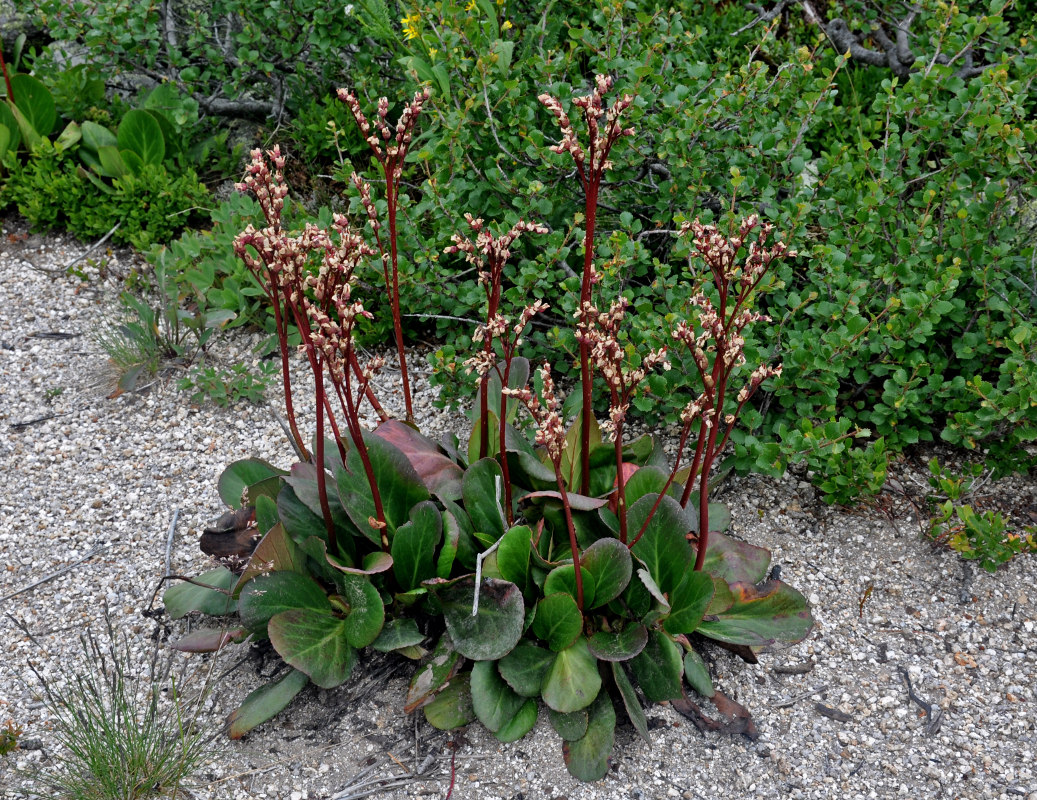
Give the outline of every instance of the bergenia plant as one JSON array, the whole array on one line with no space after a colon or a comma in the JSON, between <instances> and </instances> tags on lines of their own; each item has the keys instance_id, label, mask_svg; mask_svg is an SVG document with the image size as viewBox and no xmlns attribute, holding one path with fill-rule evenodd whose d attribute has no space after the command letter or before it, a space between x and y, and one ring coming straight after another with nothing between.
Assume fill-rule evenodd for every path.
<instances>
[{"instance_id":1,"label":"bergenia plant","mask_svg":"<svg viewBox=\"0 0 1037 800\"><path fill-rule=\"evenodd\" d=\"M543 225L522 221L495 237L483 220L466 215L468 234L456 234L446 251L475 264L486 295L486 317L473 334L478 349L465 364L478 378L468 450L449 434L438 445L409 424L385 417L371 433L362 428L362 403L375 402L370 383L379 361L361 367L352 344L355 321L368 313L355 293L354 273L367 260L381 260L404 382L406 375L398 301L395 213L404 158L425 93L419 93L394 129L385 120L389 103L381 102L375 126L368 125L353 95L344 94L386 175L391 227L386 245L368 185L353 179L376 242L370 248L344 217L335 216L332 230L283 231L281 153L255 153L242 187L258 197L268 225L242 232L237 252L264 284L277 321L290 430L302 460L286 471L252 458L233 463L220 478L220 495L234 510L202 536L203 549L240 558L165 593L166 609L174 617L193 612L236 614L241 626L191 633L176 645L184 650L212 650L243 638L267 639L286 664L285 671L249 696L231 719L231 736L240 736L282 710L308 683L331 689L349 679L360 649L367 646L419 661L403 707L445 730L478 720L504 742L530 732L543 708L560 737L569 772L586 781L607 774L619 707L646 740L650 735L636 686L649 702L673 701L692 714L687 687L715 701L720 716L749 714L717 690L693 641L714 640L753 661L761 648L804 639L813 624L806 602L794 588L769 577L770 552L725 535L727 511L708 500L708 475L747 402L778 366L760 365L744 378L744 330L762 317L751 306L765 272L788 248L766 244L772 228L751 217L729 236L694 222L681 231L694 235L692 264L705 263L710 276L672 337L696 365L701 387L686 408L674 464L649 436L628 440L627 412L652 371L669 368L667 348L638 351L622 331L628 308L625 298L595 298L594 219L611 146L629 131L618 122L631 97L605 107L611 80L601 75L590 94L573 101L583 112L589 143L581 146L559 101L543 96L564 137L554 150L572 155L586 195L585 257L576 325L581 361L580 414L569 422L549 365L541 366L535 389L521 339L546 300L513 310L502 307L509 263L523 235L547 232ZM315 436L312 457L297 422L289 373L288 324L299 327L304 355L314 376ZM523 405L532 419L532 438L520 432L516 418ZM603 388L604 423L595 420L595 387Z\"/></svg>"}]
</instances>

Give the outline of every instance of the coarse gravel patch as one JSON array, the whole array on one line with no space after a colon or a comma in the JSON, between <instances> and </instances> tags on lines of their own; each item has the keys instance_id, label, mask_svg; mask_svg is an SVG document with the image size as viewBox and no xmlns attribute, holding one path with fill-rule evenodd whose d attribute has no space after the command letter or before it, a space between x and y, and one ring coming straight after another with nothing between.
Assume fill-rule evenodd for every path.
<instances>
[{"instance_id":1,"label":"coarse gravel patch","mask_svg":"<svg viewBox=\"0 0 1037 800\"><path fill-rule=\"evenodd\" d=\"M401 710L411 664L378 654L366 656L351 682L331 692L309 688L289 710L236 743L227 740L181 795L199 800L447 797L463 800L590 800L594 798L988 798L1037 800L1037 630L1037 557L1019 557L991 577L922 540L918 504L925 478L903 463L897 476L902 493L884 493L872 508L855 511L826 507L803 476L730 478L719 494L733 509L733 535L771 549L782 578L810 598L817 626L804 643L762 654L753 666L716 647L704 651L719 687L751 711L761 735L757 741L700 731L670 706L648 707L652 746L621 724L611 771L604 781L584 785L567 776L559 741L544 718L523 740L503 745L478 724L456 733L442 733ZM53 722L28 663L58 682L62 665L76 664L81 631L103 631L105 609L143 664L158 638L180 636L189 624L146 615L166 568L168 532L169 574L196 575L212 566L198 547L199 532L223 512L215 482L226 463L253 455L287 467L293 455L282 430L266 407L242 404L226 409L192 404L167 375L143 391L111 397L111 369L90 337L114 305L118 276L133 267L133 255L95 253L68 275L62 267L86 247L65 236L27 237L21 222L8 218L0 221L0 551L0 727L10 720L23 727L26 748L0 759L0 797L30 783L33 768L52 769L55 757ZM275 663L247 645L234 645L217 656L174 656L202 672L230 673L216 681L207 716L218 722L269 675ZM239 334L220 339L211 356L228 363L254 360L255 337ZM457 426L456 416L436 409L428 392L417 396L418 424L429 432ZM1016 477L991 489L1032 507L1037 501L1033 478ZM380 380L391 387L391 369Z\"/></svg>"}]
</instances>

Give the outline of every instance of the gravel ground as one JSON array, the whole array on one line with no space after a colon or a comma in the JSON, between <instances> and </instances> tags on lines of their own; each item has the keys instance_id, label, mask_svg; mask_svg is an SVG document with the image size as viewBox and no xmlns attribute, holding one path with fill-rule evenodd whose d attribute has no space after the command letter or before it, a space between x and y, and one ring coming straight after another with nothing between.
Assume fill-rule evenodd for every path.
<instances>
[{"instance_id":1,"label":"gravel ground","mask_svg":"<svg viewBox=\"0 0 1037 800\"><path fill-rule=\"evenodd\" d=\"M763 654L758 665L747 665L721 650L707 651L718 686L751 710L761 734L758 741L699 731L669 706L648 708L654 745L645 745L627 725L619 728L612 772L601 783L579 784L564 769L558 740L543 718L531 735L503 746L477 725L450 736L401 711L410 665L373 656L350 683L334 691L308 690L292 709L239 742L225 742L182 796L216 800L447 797L453 762L457 800L589 800L593 798L832 798L1026 798L1036 800L1037 557L1019 558L992 577L923 542L915 509L904 494L885 493L870 510L848 511L825 507L801 476L776 481L753 476L727 481L721 498L732 506L735 535L771 548L783 578L810 597L818 626L800 645ZM245 404L228 409L192 405L171 379L156 382L147 392L109 399L111 372L90 336L111 306L116 277L133 266L127 254L77 265L85 281L60 268L85 248L66 237L22 237L21 223L6 219L0 239L0 534L0 727L10 719L23 727L26 748L0 760L0 795L31 781L31 770L54 764L53 726L28 662L60 686L60 665L78 667L79 631L103 627L105 606L140 660L152 653L154 636L185 629L143 616L166 569L168 531L176 513L169 568L172 573L194 575L210 566L196 544L200 530L223 512L214 484L224 464L253 455L287 467L291 450L268 409ZM272 668L241 645L219 655L214 668L234 672L216 683L209 718L220 721ZM1015 478L990 489L1019 507L1035 508L1037 492L1033 479ZM417 412L424 430L442 429L454 421L421 396ZM925 480L909 463L898 466L897 484L919 503ZM216 355L224 360L251 359L248 337L224 340ZM176 657L204 672L210 665L203 656ZM931 715L909 697L904 671Z\"/></svg>"}]
</instances>

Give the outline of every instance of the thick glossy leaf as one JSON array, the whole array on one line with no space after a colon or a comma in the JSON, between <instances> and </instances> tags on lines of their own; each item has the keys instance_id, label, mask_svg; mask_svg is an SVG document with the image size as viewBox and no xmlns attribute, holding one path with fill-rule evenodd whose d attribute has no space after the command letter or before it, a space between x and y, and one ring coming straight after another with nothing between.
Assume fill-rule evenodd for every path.
<instances>
[{"instance_id":1,"label":"thick glossy leaf","mask_svg":"<svg viewBox=\"0 0 1037 800\"><path fill-rule=\"evenodd\" d=\"M408 521L410 510L418 503L430 498L429 492L405 455L391 443L377 436L366 434L364 438L373 473L382 503L387 525L387 535L391 540L397 528ZM380 542L380 533L370 525L370 520L376 519L376 512L370 485L358 449L352 447L347 454L347 470L336 470L340 497L349 517L361 532L375 543Z\"/></svg>"},{"instance_id":2,"label":"thick glossy leaf","mask_svg":"<svg viewBox=\"0 0 1037 800\"><path fill-rule=\"evenodd\" d=\"M394 562L390 554L379 551L374 551L365 556L361 567L347 567L332 557L327 558L329 564L342 573L354 575L371 575L385 572L392 568Z\"/></svg>"},{"instance_id":3,"label":"thick glossy leaf","mask_svg":"<svg viewBox=\"0 0 1037 800\"><path fill-rule=\"evenodd\" d=\"M292 487L296 496L302 502L317 516L323 518L317 479L317 468L311 463L295 463L291 469L291 474L284 480ZM327 499L333 522L337 530L354 533L357 529L345 511L338 493L335 479L326 472L326 481Z\"/></svg>"},{"instance_id":4,"label":"thick glossy leaf","mask_svg":"<svg viewBox=\"0 0 1037 800\"><path fill-rule=\"evenodd\" d=\"M626 588L630 580L632 572L632 560L628 547L616 539L604 538L594 543L583 552L580 559L581 565L593 578L595 589L592 607L599 607L619 597Z\"/></svg>"},{"instance_id":5,"label":"thick glossy leaf","mask_svg":"<svg viewBox=\"0 0 1037 800\"><path fill-rule=\"evenodd\" d=\"M328 689L338 686L348 679L356 662L356 651L347 641L345 634L345 620L336 617L330 612L302 608L280 612L270 619L268 626L268 635L277 653L290 665L308 675L317 686Z\"/></svg>"},{"instance_id":6,"label":"thick glossy leaf","mask_svg":"<svg viewBox=\"0 0 1037 800\"><path fill-rule=\"evenodd\" d=\"M144 165L161 165L165 156L165 145L160 124L144 109L132 109L125 114L118 127L117 138L119 149L127 151L137 156Z\"/></svg>"},{"instance_id":7,"label":"thick glossy leaf","mask_svg":"<svg viewBox=\"0 0 1037 800\"><path fill-rule=\"evenodd\" d=\"M503 478L500 466L493 458L486 458L475 462L465 472L462 482L462 491L465 509L475 529L489 535L494 542L503 535L505 528L505 516L502 508L503 498Z\"/></svg>"},{"instance_id":8,"label":"thick glossy leaf","mask_svg":"<svg viewBox=\"0 0 1037 800\"><path fill-rule=\"evenodd\" d=\"M492 409L487 412L487 423L488 443L485 457L494 458L499 452L499 424L496 416ZM482 423L477 419L472 426L467 446L467 457L469 464L475 464L480 458L482 435ZM477 411L478 405L473 410Z\"/></svg>"},{"instance_id":9,"label":"thick glossy leaf","mask_svg":"<svg viewBox=\"0 0 1037 800\"><path fill-rule=\"evenodd\" d=\"M465 657L477 661L501 659L516 645L523 631L525 609L521 592L513 583L495 579L485 579L479 589L478 613L473 617L474 578L468 577L445 588L430 586L442 604L445 623L455 649Z\"/></svg>"},{"instance_id":10,"label":"thick glossy leaf","mask_svg":"<svg viewBox=\"0 0 1037 800\"><path fill-rule=\"evenodd\" d=\"M557 712L547 707L547 712L549 721L556 732L565 741L575 741L586 735L589 723L589 713L588 709L567 713Z\"/></svg>"},{"instance_id":11,"label":"thick glossy leaf","mask_svg":"<svg viewBox=\"0 0 1037 800\"><path fill-rule=\"evenodd\" d=\"M197 612L216 617L234 612L235 603L230 593L238 579L234 573L223 567L198 575L197 584L184 582L170 587L163 596L163 601L167 614L174 619L180 618L191 612Z\"/></svg>"},{"instance_id":12,"label":"thick glossy leaf","mask_svg":"<svg viewBox=\"0 0 1037 800\"><path fill-rule=\"evenodd\" d=\"M503 579L514 583L520 587L525 587L528 573L531 547L532 530L527 526L515 526L508 530L503 536L496 552L498 569Z\"/></svg>"},{"instance_id":13,"label":"thick glossy leaf","mask_svg":"<svg viewBox=\"0 0 1037 800\"><path fill-rule=\"evenodd\" d=\"M621 663L612 663L611 667L614 680L631 723L640 736L647 742L651 742L648 730L647 720L635 690Z\"/></svg>"},{"instance_id":14,"label":"thick glossy leaf","mask_svg":"<svg viewBox=\"0 0 1037 800\"><path fill-rule=\"evenodd\" d=\"M440 691L432 701L423 707L425 717L429 724L440 730L450 730L466 725L476 718L470 690L470 672L455 676L446 687Z\"/></svg>"},{"instance_id":15,"label":"thick glossy leaf","mask_svg":"<svg viewBox=\"0 0 1037 800\"><path fill-rule=\"evenodd\" d=\"M436 572L438 577L445 579L452 573L455 562L460 562L466 569L474 569L474 558L475 548L470 535L464 529L458 517L460 514L467 522L467 516L459 509L447 507L442 513L444 540L437 562ZM460 557L464 550L464 560Z\"/></svg>"},{"instance_id":16,"label":"thick glossy leaf","mask_svg":"<svg viewBox=\"0 0 1037 800\"><path fill-rule=\"evenodd\" d=\"M582 424L583 410L576 417L567 433L561 460L561 469L563 480L567 488L571 490L578 490L582 484L581 440L582 436ZM592 413L590 419L590 447L594 449L601 444L600 428Z\"/></svg>"},{"instance_id":17,"label":"thick glossy leaf","mask_svg":"<svg viewBox=\"0 0 1037 800\"><path fill-rule=\"evenodd\" d=\"M122 155L116 146L112 145L103 145L98 150L98 156L101 166L101 174L106 177L117 179L124 177L131 172Z\"/></svg>"},{"instance_id":18,"label":"thick glossy leaf","mask_svg":"<svg viewBox=\"0 0 1037 800\"><path fill-rule=\"evenodd\" d=\"M344 575L342 583L342 595L349 606L349 612L345 622L344 630L346 638L353 647L360 649L369 645L375 641L382 629L385 618L385 609L378 591L366 576Z\"/></svg>"},{"instance_id":19,"label":"thick glossy leaf","mask_svg":"<svg viewBox=\"0 0 1037 800\"><path fill-rule=\"evenodd\" d=\"M520 486L527 486L534 490L544 490L557 486L556 477L553 468L539 460L534 453L521 450L508 450L509 473L514 483ZM515 438L520 438L517 433Z\"/></svg>"},{"instance_id":20,"label":"thick glossy leaf","mask_svg":"<svg viewBox=\"0 0 1037 800\"><path fill-rule=\"evenodd\" d=\"M602 779L607 774L609 767L609 759L614 743L616 716L611 700L606 693L601 693L589 711L589 721L587 733L580 740L563 742L563 757L570 774L582 781L594 781Z\"/></svg>"},{"instance_id":21,"label":"thick glossy leaf","mask_svg":"<svg viewBox=\"0 0 1037 800\"><path fill-rule=\"evenodd\" d=\"M242 498L244 507L255 506L260 497L264 497L275 501L283 484L283 478L279 476L273 476L251 485L244 490Z\"/></svg>"},{"instance_id":22,"label":"thick glossy leaf","mask_svg":"<svg viewBox=\"0 0 1037 800\"><path fill-rule=\"evenodd\" d=\"M436 505L430 501L422 501L411 509L409 522L398 528L391 544L391 551L393 562L393 570L397 580L404 591L409 591L420 586L423 581L436 577L436 567L435 552L442 538L442 517Z\"/></svg>"},{"instance_id":23,"label":"thick glossy leaf","mask_svg":"<svg viewBox=\"0 0 1037 800\"><path fill-rule=\"evenodd\" d=\"M325 592L317 583L307 576L293 572L276 572L258 576L243 588L240 595L238 609L243 625L251 631L265 635L267 624L271 618L282 611L304 608L319 611L331 611L331 605Z\"/></svg>"},{"instance_id":24,"label":"thick glossy leaf","mask_svg":"<svg viewBox=\"0 0 1037 800\"><path fill-rule=\"evenodd\" d=\"M250 580L264 573L279 571L305 573L305 556L294 542L286 533L282 525L279 523L269 530L257 546L240 578L234 588L234 595L238 594Z\"/></svg>"},{"instance_id":25,"label":"thick glossy leaf","mask_svg":"<svg viewBox=\"0 0 1037 800\"><path fill-rule=\"evenodd\" d=\"M683 664L680 647L666 634L654 629L650 634L647 646L631 663L631 668L648 702L660 702L677 699L682 696L682 686Z\"/></svg>"},{"instance_id":26,"label":"thick glossy leaf","mask_svg":"<svg viewBox=\"0 0 1037 800\"><path fill-rule=\"evenodd\" d=\"M509 687L498 672L496 663L491 661L483 661L473 664L470 683L473 708L477 717L487 729L495 733L512 720L528 699L519 695Z\"/></svg>"},{"instance_id":27,"label":"thick glossy leaf","mask_svg":"<svg viewBox=\"0 0 1037 800\"><path fill-rule=\"evenodd\" d=\"M48 137L54 129L57 119L55 103L50 91L39 79L23 73L10 75L10 81L15 100L15 105L35 132L42 137Z\"/></svg>"},{"instance_id":28,"label":"thick glossy leaf","mask_svg":"<svg viewBox=\"0 0 1037 800\"><path fill-rule=\"evenodd\" d=\"M257 498L255 505L255 516L257 529L261 534L265 534L280 522L277 510L276 499L263 495Z\"/></svg>"},{"instance_id":29,"label":"thick glossy leaf","mask_svg":"<svg viewBox=\"0 0 1037 800\"><path fill-rule=\"evenodd\" d=\"M425 637L418 629L417 624L413 619L399 617L388 620L385 624L377 638L371 645L373 649L382 652L389 652L420 644L424 641Z\"/></svg>"},{"instance_id":30,"label":"thick glossy leaf","mask_svg":"<svg viewBox=\"0 0 1037 800\"><path fill-rule=\"evenodd\" d=\"M104 126L92 121L85 121L81 123L82 147L96 154L102 146L117 146L117 136L110 130Z\"/></svg>"},{"instance_id":31,"label":"thick glossy leaf","mask_svg":"<svg viewBox=\"0 0 1037 800\"><path fill-rule=\"evenodd\" d=\"M278 494L277 501L278 515L286 531L296 543L301 544L313 536L327 544L328 538L327 530L323 519L309 508L298 496L293 488L286 483Z\"/></svg>"},{"instance_id":32,"label":"thick glossy leaf","mask_svg":"<svg viewBox=\"0 0 1037 800\"><path fill-rule=\"evenodd\" d=\"M711 699L715 692L708 668L699 654L693 650L689 650L684 656L684 671L685 677L691 687L701 695Z\"/></svg>"},{"instance_id":33,"label":"thick glossy leaf","mask_svg":"<svg viewBox=\"0 0 1037 800\"><path fill-rule=\"evenodd\" d=\"M714 581L708 573L698 571L688 571L680 584L669 596L671 610L669 615L663 622L663 626L670 634L691 633L697 629L714 595Z\"/></svg>"},{"instance_id":34,"label":"thick glossy leaf","mask_svg":"<svg viewBox=\"0 0 1037 800\"><path fill-rule=\"evenodd\" d=\"M567 498L572 511L594 511L604 507L608 502L607 498L587 496L573 492L567 492ZM543 490L528 493L519 498L523 502L534 502L538 500L557 500L560 504L562 500L562 494L556 490Z\"/></svg>"},{"instance_id":35,"label":"thick glossy leaf","mask_svg":"<svg viewBox=\"0 0 1037 800\"><path fill-rule=\"evenodd\" d=\"M763 646L779 641L790 643L799 642L807 636L812 628L813 622L806 599L796 590L780 581L771 580L757 585L733 582L730 587L735 599L733 605L722 613L708 617L699 627L698 632L707 637L730 643Z\"/></svg>"},{"instance_id":36,"label":"thick glossy leaf","mask_svg":"<svg viewBox=\"0 0 1037 800\"><path fill-rule=\"evenodd\" d=\"M770 550L736 540L718 532L711 532L707 546L703 570L711 575L722 578L729 583L739 582L757 584L766 578L771 560Z\"/></svg>"},{"instance_id":37,"label":"thick glossy leaf","mask_svg":"<svg viewBox=\"0 0 1037 800\"><path fill-rule=\"evenodd\" d=\"M706 615L717 615L731 608L736 599L728 583L723 578L712 576L714 585L714 595L706 611Z\"/></svg>"},{"instance_id":38,"label":"thick glossy leaf","mask_svg":"<svg viewBox=\"0 0 1037 800\"><path fill-rule=\"evenodd\" d=\"M646 646L648 639L648 630L643 624L628 624L624 629L618 632L599 631L590 637L589 646L592 653L600 660L612 662L618 662L630 660L639 654Z\"/></svg>"},{"instance_id":39,"label":"thick glossy leaf","mask_svg":"<svg viewBox=\"0 0 1037 800\"><path fill-rule=\"evenodd\" d=\"M527 699L516 714L498 730L494 734L498 740L505 743L515 741L526 735L536 724L538 713L538 702L533 699Z\"/></svg>"},{"instance_id":40,"label":"thick glossy leaf","mask_svg":"<svg viewBox=\"0 0 1037 800\"><path fill-rule=\"evenodd\" d=\"M579 610L573 597L567 593L563 592L548 595L539 601L532 625L532 632L549 646L551 650L558 652L571 646L582 632L583 624L583 616Z\"/></svg>"},{"instance_id":41,"label":"thick glossy leaf","mask_svg":"<svg viewBox=\"0 0 1037 800\"><path fill-rule=\"evenodd\" d=\"M425 703L448 682L453 678L463 661L461 654L455 651L448 635L444 634L436 645L430 660L416 671L410 683L403 712L409 714Z\"/></svg>"},{"instance_id":42,"label":"thick glossy leaf","mask_svg":"<svg viewBox=\"0 0 1037 800\"><path fill-rule=\"evenodd\" d=\"M512 359L508 379L509 388L518 389L526 386L529 380L530 372L530 365L528 360L522 357L516 357ZM488 382L488 407L494 414L499 416L502 397L502 381L496 370L491 370ZM507 400L505 422L513 423L519 407L519 399L511 397ZM499 362L497 366L501 376L504 372L505 366L504 362ZM472 413L477 414L477 409Z\"/></svg>"},{"instance_id":43,"label":"thick glossy leaf","mask_svg":"<svg viewBox=\"0 0 1037 800\"><path fill-rule=\"evenodd\" d=\"M231 642L239 641L248 634L243 628L234 629L199 629L185 635L170 644L171 648L180 652L197 653L217 652Z\"/></svg>"},{"instance_id":44,"label":"thick glossy leaf","mask_svg":"<svg viewBox=\"0 0 1037 800\"><path fill-rule=\"evenodd\" d=\"M218 480L218 491L222 500L231 508L241 508L242 494L247 487L271 477L289 474L275 467L262 459L251 458L234 462L225 468Z\"/></svg>"},{"instance_id":45,"label":"thick glossy leaf","mask_svg":"<svg viewBox=\"0 0 1037 800\"><path fill-rule=\"evenodd\" d=\"M453 500L461 499L461 481L463 474L462 469L444 453L443 449L406 423L393 419L384 422L374 431L374 435L392 443L408 460L428 490L438 496Z\"/></svg>"},{"instance_id":46,"label":"thick glossy leaf","mask_svg":"<svg viewBox=\"0 0 1037 800\"><path fill-rule=\"evenodd\" d=\"M498 670L501 676L516 693L524 697L536 697L540 695L543 679L555 656L549 651L524 640L519 642L514 649L498 662Z\"/></svg>"},{"instance_id":47,"label":"thick glossy leaf","mask_svg":"<svg viewBox=\"0 0 1037 800\"><path fill-rule=\"evenodd\" d=\"M543 586L544 596L562 592L569 594L575 599L577 595L577 590L574 564L565 564L554 569L548 574ZM595 595L595 586L593 577L581 566L581 575L583 590L584 608L592 608Z\"/></svg>"},{"instance_id":48,"label":"thick glossy leaf","mask_svg":"<svg viewBox=\"0 0 1037 800\"><path fill-rule=\"evenodd\" d=\"M254 728L273 717L290 704L294 698L309 682L309 678L305 673L293 669L283 677L250 693L239 708L231 714L228 720L230 724L229 735L231 739L239 739Z\"/></svg>"},{"instance_id":49,"label":"thick glossy leaf","mask_svg":"<svg viewBox=\"0 0 1037 800\"><path fill-rule=\"evenodd\" d=\"M577 711L590 705L598 694L601 687L601 681L596 660L590 651L586 639L581 637L569 648L558 653L545 676L542 687L542 695L545 703L554 710L563 713Z\"/></svg>"},{"instance_id":50,"label":"thick glossy leaf","mask_svg":"<svg viewBox=\"0 0 1037 800\"><path fill-rule=\"evenodd\" d=\"M693 551L685 536L690 528L684 509L672 497L666 496L661 501L640 539L631 551L643 562L660 590L665 593L673 591L682 581L692 562ZM655 502L657 495L648 493L631 506L628 515L628 525L633 537L640 530Z\"/></svg>"},{"instance_id":51,"label":"thick glossy leaf","mask_svg":"<svg viewBox=\"0 0 1037 800\"><path fill-rule=\"evenodd\" d=\"M642 497L648 494L659 495L666 483L668 474L658 467L642 467L632 474L626 483L624 492L628 508L635 503ZM636 535L638 529L632 529L630 533L631 538Z\"/></svg>"},{"instance_id":52,"label":"thick glossy leaf","mask_svg":"<svg viewBox=\"0 0 1037 800\"><path fill-rule=\"evenodd\" d=\"M10 148L12 137L11 131L9 127L0 120L0 162L2 162L4 157Z\"/></svg>"}]
</instances>

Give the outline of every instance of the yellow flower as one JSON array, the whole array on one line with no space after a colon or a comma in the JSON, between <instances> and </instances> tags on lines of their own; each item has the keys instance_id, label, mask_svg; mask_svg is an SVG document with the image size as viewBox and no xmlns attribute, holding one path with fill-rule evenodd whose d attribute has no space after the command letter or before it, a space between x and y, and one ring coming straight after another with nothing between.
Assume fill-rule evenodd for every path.
<instances>
[{"instance_id":1,"label":"yellow flower","mask_svg":"<svg viewBox=\"0 0 1037 800\"><path fill-rule=\"evenodd\" d=\"M436 56L438 52L438 48L429 48L429 56L431 61L435 61Z\"/></svg>"},{"instance_id":2,"label":"yellow flower","mask_svg":"<svg viewBox=\"0 0 1037 800\"><path fill-rule=\"evenodd\" d=\"M420 21L420 16L416 13L402 18L401 22L405 39L410 40L418 38L419 34L418 24Z\"/></svg>"},{"instance_id":3,"label":"yellow flower","mask_svg":"<svg viewBox=\"0 0 1037 800\"><path fill-rule=\"evenodd\" d=\"M470 0L470 2L466 5L465 10L469 12L476 10L477 6L476 0Z\"/></svg>"},{"instance_id":4,"label":"yellow flower","mask_svg":"<svg viewBox=\"0 0 1037 800\"><path fill-rule=\"evenodd\" d=\"M512 29L513 25L510 20L506 20L503 24L502 26L502 30L507 30Z\"/></svg>"}]
</instances>

